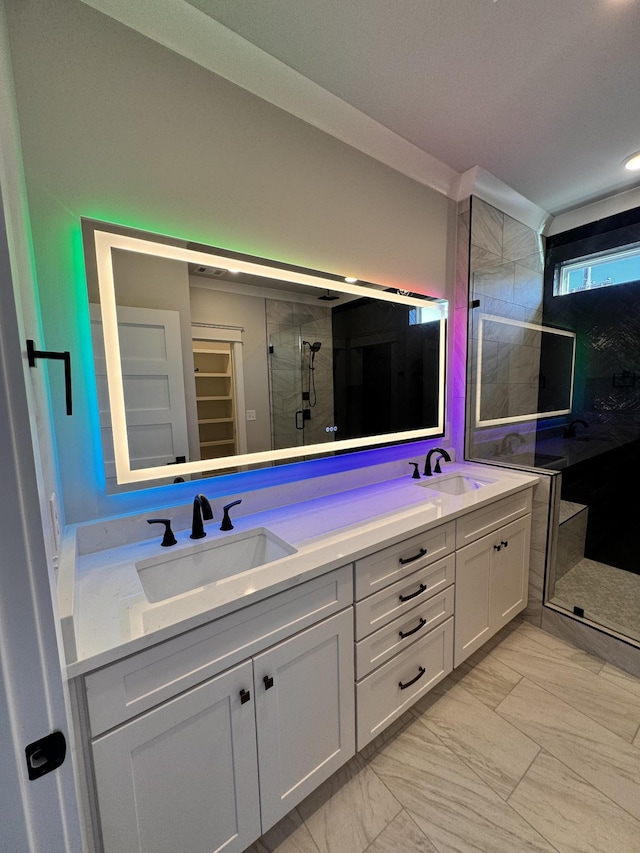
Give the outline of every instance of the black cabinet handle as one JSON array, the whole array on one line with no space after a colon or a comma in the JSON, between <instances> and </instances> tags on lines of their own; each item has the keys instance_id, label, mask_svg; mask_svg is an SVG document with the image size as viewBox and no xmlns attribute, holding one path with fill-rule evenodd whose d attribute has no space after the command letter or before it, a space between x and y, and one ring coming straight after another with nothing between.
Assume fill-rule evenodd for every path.
<instances>
[{"instance_id":1,"label":"black cabinet handle","mask_svg":"<svg viewBox=\"0 0 640 853\"><path fill-rule=\"evenodd\" d=\"M274 683L274 681L273 677L264 675L263 679L264 685L265 686L265 690L267 690L273 687Z\"/></svg>"},{"instance_id":2,"label":"black cabinet handle","mask_svg":"<svg viewBox=\"0 0 640 853\"><path fill-rule=\"evenodd\" d=\"M414 634L422 628L426 623L426 619L421 617L419 620L419 624L411 630L407 632L399 631L399 636L402 640Z\"/></svg>"},{"instance_id":3,"label":"black cabinet handle","mask_svg":"<svg viewBox=\"0 0 640 853\"><path fill-rule=\"evenodd\" d=\"M500 551L502 547L502 545L495 545L493 546L495 551Z\"/></svg>"},{"instance_id":4,"label":"black cabinet handle","mask_svg":"<svg viewBox=\"0 0 640 853\"><path fill-rule=\"evenodd\" d=\"M34 341L30 339L26 341L27 347L28 363L30 367L36 367L36 360L40 358L48 359L61 360L64 362L65 391L66 403L66 415L72 416L72 396L71 373L71 357L69 351L60 352L44 351L36 350Z\"/></svg>"},{"instance_id":5,"label":"black cabinet handle","mask_svg":"<svg viewBox=\"0 0 640 853\"><path fill-rule=\"evenodd\" d=\"M408 682L404 683L404 685L401 681L397 684L401 690L408 688L414 684L424 675L426 671L424 667L420 666L419 669L418 675Z\"/></svg>"},{"instance_id":6,"label":"black cabinet handle","mask_svg":"<svg viewBox=\"0 0 640 853\"><path fill-rule=\"evenodd\" d=\"M399 563L402 565L406 565L415 561L427 554L427 549L423 548L420 548L419 552L415 555L409 558L399 558Z\"/></svg>"},{"instance_id":7,"label":"black cabinet handle","mask_svg":"<svg viewBox=\"0 0 640 853\"><path fill-rule=\"evenodd\" d=\"M501 546L505 547L505 549L508 545L508 541L501 541Z\"/></svg>"},{"instance_id":8,"label":"black cabinet handle","mask_svg":"<svg viewBox=\"0 0 640 853\"><path fill-rule=\"evenodd\" d=\"M405 596L399 595L400 602L405 602L410 600L414 598L422 593L427 589L426 585L421 583L419 587L415 592Z\"/></svg>"},{"instance_id":9,"label":"black cabinet handle","mask_svg":"<svg viewBox=\"0 0 640 853\"><path fill-rule=\"evenodd\" d=\"M244 688L240 690L240 696L241 704L244 704L249 701L251 697L250 692L251 691L245 690Z\"/></svg>"}]
</instances>

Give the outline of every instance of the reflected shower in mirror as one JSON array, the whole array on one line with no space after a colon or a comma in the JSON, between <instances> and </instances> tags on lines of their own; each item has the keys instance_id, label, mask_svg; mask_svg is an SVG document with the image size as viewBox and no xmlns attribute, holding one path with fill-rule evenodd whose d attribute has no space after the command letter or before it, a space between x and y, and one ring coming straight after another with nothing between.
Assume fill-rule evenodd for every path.
<instances>
[{"instance_id":1,"label":"reflected shower in mirror","mask_svg":"<svg viewBox=\"0 0 640 853\"><path fill-rule=\"evenodd\" d=\"M375 284L346 282L342 277L89 220L82 220L106 478L108 486L120 490L150 483L235 471L382 444L439 435L444 431L444 373L447 301L388 289Z\"/></svg>"},{"instance_id":2,"label":"reflected shower in mirror","mask_svg":"<svg viewBox=\"0 0 640 853\"><path fill-rule=\"evenodd\" d=\"M570 413L572 406L576 336L573 332L481 313L478 324L476 410L476 426L493 426Z\"/></svg>"}]
</instances>

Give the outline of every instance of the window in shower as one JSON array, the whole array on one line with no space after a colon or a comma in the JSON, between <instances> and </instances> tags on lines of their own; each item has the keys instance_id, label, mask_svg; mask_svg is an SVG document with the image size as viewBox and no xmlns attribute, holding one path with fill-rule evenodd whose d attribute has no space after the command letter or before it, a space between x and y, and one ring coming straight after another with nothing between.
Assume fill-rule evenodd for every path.
<instances>
[{"instance_id":1,"label":"window in shower","mask_svg":"<svg viewBox=\"0 0 640 853\"><path fill-rule=\"evenodd\" d=\"M561 296L583 291L640 281L640 242L613 250L608 250L561 262L556 266L554 280L554 296Z\"/></svg>"}]
</instances>

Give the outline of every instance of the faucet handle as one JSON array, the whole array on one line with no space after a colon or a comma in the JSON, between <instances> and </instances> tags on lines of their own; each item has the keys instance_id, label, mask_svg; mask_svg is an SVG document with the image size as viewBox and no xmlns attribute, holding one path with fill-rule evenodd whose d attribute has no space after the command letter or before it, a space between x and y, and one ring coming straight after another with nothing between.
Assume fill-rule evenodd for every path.
<instances>
[{"instance_id":1,"label":"faucet handle","mask_svg":"<svg viewBox=\"0 0 640 853\"><path fill-rule=\"evenodd\" d=\"M231 530L234 527L231 521L229 514L229 509L241 503L243 499L237 499L223 507L223 520L221 525L220 530L225 531Z\"/></svg>"},{"instance_id":2,"label":"faucet handle","mask_svg":"<svg viewBox=\"0 0 640 853\"><path fill-rule=\"evenodd\" d=\"M408 464L414 466L414 470L411 476L412 476L413 479L420 479L419 469L418 471L419 463L417 462L409 462Z\"/></svg>"},{"instance_id":3,"label":"faucet handle","mask_svg":"<svg viewBox=\"0 0 640 853\"><path fill-rule=\"evenodd\" d=\"M147 519L147 524L164 524L165 528L163 538L161 545L163 547L168 547L177 544L177 541L171 527L171 519Z\"/></svg>"}]
</instances>

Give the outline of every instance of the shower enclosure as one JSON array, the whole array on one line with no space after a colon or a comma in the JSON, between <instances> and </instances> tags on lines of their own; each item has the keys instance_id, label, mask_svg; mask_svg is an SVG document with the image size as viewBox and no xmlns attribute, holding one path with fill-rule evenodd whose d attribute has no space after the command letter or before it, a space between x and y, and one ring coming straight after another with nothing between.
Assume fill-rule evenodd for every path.
<instances>
[{"instance_id":1,"label":"shower enclosure","mask_svg":"<svg viewBox=\"0 0 640 853\"><path fill-rule=\"evenodd\" d=\"M640 291L640 209L547 239L546 252L535 232L474 197L469 214L469 296L466 457L492 463L533 468L545 474L544 483L550 494L553 513L542 603L632 643L640 643L640 559L635 508L628 494L640 471ZM635 271L617 281L602 264L606 254L619 246L637 255ZM570 265L564 288L559 285L563 265Z\"/></svg>"},{"instance_id":2,"label":"shower enclosure","mask_svg":"<svg viewBox=\"0 0 640 853\"><path fill-rule=\"evenodd\" d=\"M333 406L333 352L331 308L300 304L299 306L267 299L267 332L269 344L269 369L271 404L272 449L301 446L333 441L335 437Z\"/></svg>"}]
</instances>

